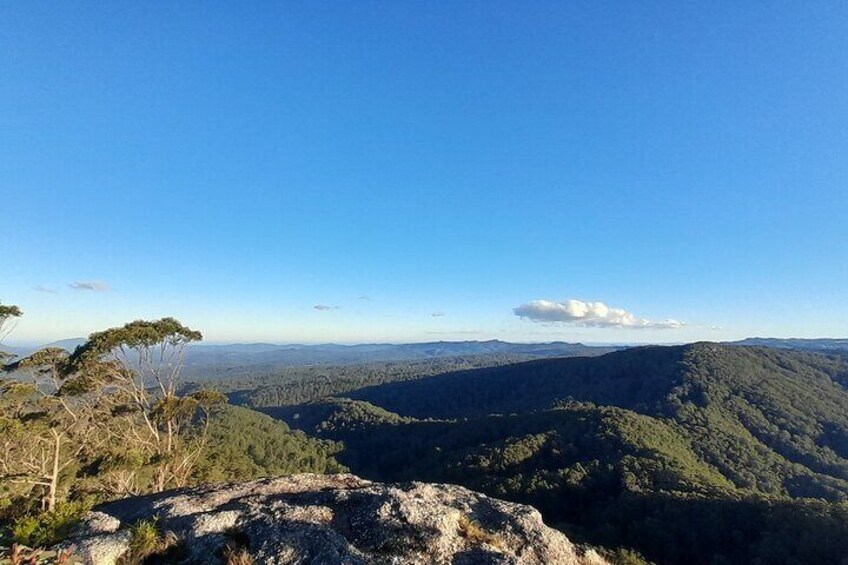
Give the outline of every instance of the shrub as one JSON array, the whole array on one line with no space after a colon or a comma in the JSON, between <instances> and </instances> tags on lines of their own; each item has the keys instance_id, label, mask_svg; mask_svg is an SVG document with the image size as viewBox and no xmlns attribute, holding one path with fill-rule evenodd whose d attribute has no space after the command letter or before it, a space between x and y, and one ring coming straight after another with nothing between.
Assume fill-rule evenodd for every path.
<instances>
[{"instance_id":1,"label":"shrub","mask_svg":"<svg viewBox=\"0 0 848 565\"><path fill-rule=\"evenodd\" d=\"M69 536L72 530L79 522L83 516L91 507L92 501L88 499L71 501L61 503L52 511L32 516L26 516L16 520L12 528L12 536L15 542L32 547L55 545Z\"/></svg>"}]
</instances>

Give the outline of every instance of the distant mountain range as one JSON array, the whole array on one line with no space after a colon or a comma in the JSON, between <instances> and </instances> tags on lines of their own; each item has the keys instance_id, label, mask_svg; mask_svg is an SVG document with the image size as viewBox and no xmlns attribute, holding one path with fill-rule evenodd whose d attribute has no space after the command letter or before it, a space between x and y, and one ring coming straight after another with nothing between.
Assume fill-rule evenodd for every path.
<instances>
[{"instance_id":1,"label":"distant mountain range","mask_svg":"<svg viewBox=\"0 0 848 565\"><path fill-rule=\"evenodd\" d=\"M271 373L285 368L313 366L338 366L374 363L427 361L450 358L477 358L498 356L502 363L539 358L594 356L622 349L624 346L589 346L578 343L553 342L525 344L491 340L487 341L435 342L400 344L361 344L355 345L321 344L316 345L255 343L249 344L194 344L186 349L183 375L188 379L226 377L238 377L247 374ZM52 342L42 347L59 347L72 351L86 341L82 337ZM5 351L19 357L26 356L41 348L5 347Z\"/></svg>"},{"instance_id":2,"label":"distant mountain range","mask_svg":"<svg viewBox=\"0 0 848 565\"><path fill-rule=\"evenodd\" d=\"M321 364L331 364L335 365L370 362L408 361L460 356L503 354L546 357L597 355L620 349L620 347L598 347L564 342L521 344L493 340L489 341L436 342L401 344L372 344L350 345L325 344L319 345L282 345L260 344L234 345L199 345L188 349L186 355L186 366L208 365L245 366L259 365L276 367Z\"/></svg>"},{"instance_id":3,"label":"distant mountain range","mask_svg":"<svg viewBox=\"0 0 848 565\"><path fill-rule=\"evenodd\" d=\"M18 357L25 357L41 349L49 347L59 347L65 349L70 352L74 350L77 346L84 344L87 340L84 338L72 338L52 342L39 346L22 346L0 345L0 351Z\"/></svg>"},{"instance_id":4,"label":"distant mountain range","mask_svg":"<svg viewBox=\"0 0 848 565\"><path fill-rule=\"evenodd\" d=\"M310 365L341 365L358 363L425 360L447 357L501 354L523 356L530 358L593 356L628 348L623 345L597 346L563 342L533 343L515 343L498 340L482 341L444 341L398 344L363 344L351 345L329 344L282 344L260 343L238 344L195 344L186 351L186 366L189 370L210 367L260 367L269 369ZM755 337L728 343L728 345L753 345L784 349L819 351L848 351L848 338L842 339L759 338ZM42 347L60 347L71 351L85 342L85 338L72 338L52 342ZM41 347L22 347L5 346L1 349L19 357L29 355Z\"/></svg>"},{"instance_id":5,"label":"distant mountain range","mask_svg":"<svg viewBox=\"0 0 848 565\"><path fill-rule=\"evenodd\" d=\"M814 338L810 339L796 338L764 338L755 337L729 343L732 345L755 346L762 346L783 349L791 349L815 351L848 351L848 338Z\"/></svg>"}]
</instances>

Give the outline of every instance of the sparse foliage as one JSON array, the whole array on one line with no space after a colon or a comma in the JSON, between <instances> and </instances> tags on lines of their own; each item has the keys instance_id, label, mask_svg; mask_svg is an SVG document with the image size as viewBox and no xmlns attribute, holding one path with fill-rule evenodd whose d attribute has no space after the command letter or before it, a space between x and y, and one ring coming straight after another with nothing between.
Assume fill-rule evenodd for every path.
<instances>
[{"instance_id":1,"label":"sparse foliage","mask_svg":"<svg viewBox=\"0 0 848 565\"><path fill-rule=\"evenodd\" d=\"M14 328L18 319L24 314L19 307L14 305L6 305L0 304L0 344Z\"/></svg>"},{"instance_id":2,"label":"sparse foliage","mask_svg":"<svg viewBox=\"0 0 848 565\"><path fill-rule=\"evenodd\" d=\"M88 398L75 394L74 387L66 388L65 384L70 375L67 351L59 348L45 348L14 364L20 375L19 380L0 383L0 405L4 410L0 420L0 475L8 491L9 485L23 485L43 491L43 508L49 512L55 509L62 473L77 462L79 456L94 439L95 404Z\"/></svg>"},{"instance_id":3,"label":"sparse foliage","mask_svg":"<svg viewBox=\"0 0 848 565\"><path fill-rule=\"evenodd\" d=\"M185 350L190 343L201 340L202 335L170 317L154 321L135 321L119 327L92 334L86 343L75 351L70 362L88 381L110 390L103 399L110 404L110 411L121 422L111 426L110 431L119 445L130 446L134 454L140 454L155 467L155 491L162 491L168 486L184 486L205 445L209 407L226 399L203 391L190 396L179 396L178 391ZM115 484L120 488L134 489L136 465L123 465L118 470ZM201 421L200 426L192 426L199 412Z\"/></svg>"}]
</instances>

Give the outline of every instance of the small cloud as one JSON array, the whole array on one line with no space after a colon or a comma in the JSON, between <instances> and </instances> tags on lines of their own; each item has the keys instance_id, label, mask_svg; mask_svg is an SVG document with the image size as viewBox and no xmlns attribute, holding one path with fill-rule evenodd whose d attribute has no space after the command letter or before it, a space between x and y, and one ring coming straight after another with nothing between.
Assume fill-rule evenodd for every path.
<instances>
[{"instance_id":1,"label":"small cloud","mask_svg":"<svg viewBox=\"0 0 848 565\"><path fill-rule=\"evenodd\" d=\"M322 311L338 310L340 308L337 306L333 306L321 304L318 304L313 307L315 310Z\"/></svg>"},{"instance_id":2,"label":"small cloud","mask_svg":"<svg viewBox=\"0 0 848 565\"><path fill-rule=\"evenodd\" d=\"M676 329L685 326L684 322L671 319L656 322L641 318L623 309L610 307L601 302L585 302L578 300L573 299L562 302L543 300L536 300L519 306L513 309L514 314L522 318L541 323L560 323L585 327L640 329Z\"/></svg>"},{"instance_id":3,"label":"small cloud","mask_svg":"<svg viewBox=\"0 0 848 565\"><path fill-rule=\"evenodd\" d=\"M717 325L713 325L709 327L709 329L715 331L721 330L725 329L721 326Z\"/></svg>"},{"instance_id":4,"label":"small cloud","mask_svg":"<svg viewBox=\"0 0 848 565\"><path fill-rule=\"evenodd\" d=\"M69 287L75 290L79 290L99 292L104 292L109 290L109 286L104 283L96 281L79 281L68 284Z\"/></svg>"},{"instance_id":5,"label":"small cloud","mask_svg":"<svg viewBox=\"0 0 848 565\"><path fill-rule=\"evenodd\" d=\"M428 331L424 333L434 335L480 335L482 332L479 330L455 330L451 331Z\"/></svg>"},{"instance_id":6,"label":"small cloud","mask_svg":"<svg viewBox=\"0 0 848 565\"><path fill-rule=\"evenodd\" d=\"M444 317L446 313L442 312L433 312L429 315L431 315L431 317Z\"/></svg>"},{"instance_id":7,"label":"small cloud","mask_svg":"<svg viewBox=\"0 0 848 565\"><path fill-rule=\"evenodd\" d=\"M366 295L361 295L363 296L359 296L357 300L364 301L370 301L371 299L370 297Z\"/></svg>"},{"instance_id":8,"label":"small cloud","mask_svg":"<svg viewBox=\"0 0 848 565\"><path fill-rule=\"evenodd\" d=\"M42 285L38 285L32 288L36 291L38 292L56 294L57 290Z\"/></svg>"}]
</instances>

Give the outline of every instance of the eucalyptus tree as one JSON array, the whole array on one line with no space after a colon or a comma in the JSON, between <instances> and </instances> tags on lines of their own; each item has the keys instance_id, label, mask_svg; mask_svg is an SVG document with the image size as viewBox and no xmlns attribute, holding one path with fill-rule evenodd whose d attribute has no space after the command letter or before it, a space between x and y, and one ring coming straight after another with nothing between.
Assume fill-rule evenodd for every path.
<instances>
[{"instance_id":1,"label":"eucalyptus tree","mask_svg":"<svg viewBox=\"0 0 848 565\"><path fill-rule=\"evenodd\" d=\"M63 349L49 346L7 367L7 371L15 371L16 378L5 381L0 386L0 406L4 411L0 423L0 475L9 490L12 485L21 485L25 491L35 489L42 491L42 508L52 511L56 505L62 474L79 460L79 456L90 444L95 435L96 405L85 387L80 387L80 376L69 371L69 354Z\"/></svg>"},{"instance_id":2,"label":"eucalyptus tree","mask_svg":"<svg viewBox=\"0 0 848 565\"><path fill-rule=\"evenodd\" d=\"M24 314L17 305L6 305L0 304L0 344L14 328L18 319ZM0 352L0 361L7 356L4 353Z\"/></svg>"},{"instance_id":3,"label":"eucalyptus tree","mask_svg":"<svg viewBox=\"0 0 848 565\"><path fill-rule=\"evenodd\" d=\"M153 321L138 320L122 326L91 334L87 342L76 350L71 357L72 366L90 385L107 392L103 397L114 417L108 429L119 445L126 449L120 457L128 466L125 471L147 465L154 467L153 489L158 492L169 486L183 486L206 445L210 407L226 400L222 394L209 391L200 391L188 396L179 395L180 375L186 349L189 345L202 339L201 333L184 326L172 317Z\"/></svg>"}]
</instances>

